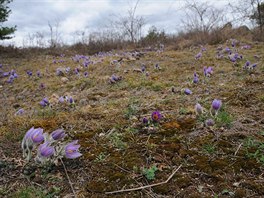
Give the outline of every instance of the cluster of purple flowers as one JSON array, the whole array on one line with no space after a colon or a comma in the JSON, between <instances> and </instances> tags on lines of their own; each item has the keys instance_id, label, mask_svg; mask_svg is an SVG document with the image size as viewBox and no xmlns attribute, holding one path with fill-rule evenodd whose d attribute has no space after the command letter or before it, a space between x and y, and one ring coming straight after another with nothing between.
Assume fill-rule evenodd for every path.
<instances>
[{"instance_id":1,"label":"cluster of purple flowers","mask_svg":"<svg viewBox=\"0 0 264 198\"><path fill-rule=\"evenodd\" d=\"M5 77L3 78L8 77L7 83L13 83L14 79L18 78L18 76L15 70L11 70L10 72L3 72L1 69L0 72L0 77Z\"/></svg>"},{"instance_id":2,"label":"cluster of purple flowers","mask_svg":"<svg viewBox=\"0 0 264 198\"><path fill-rule=\"evenodd\" d=\"M60 97L59 97L58 101L59 103L63 103L68 102L70 104L74 104L75 103L73 97L71 96L67 97L69 96L63 96L65 97L62 96Z\"/></svg>"},{"instance_id":3,"label":"cluster of purple flowers","mask_svg":"<svg viewBox=\"0 0 264 198\"><path fill-rule=\"evenodd\" d=\"M200 81L199 80L198 76L196 72L194 72L193 81L194 84L196 84Z\"/></svg>"},{"instance_id":4,"label":"cluster of purple flowers","mask_svg":"<svg viewBox=\"0 0 264 198\"><path fill-rule=\"evenodd\" d=\"M150 120L146 117L143 118L142 121L144 125L147 125L151 123L151 122L154 123L158 123L162 118L162 114L158 111L154 111L151 115L151 120Z\"/></svg>"},{"instance_id":5,"label":"cluster of purple flowers","mask_svg":"<svg viewBox=\"0 0 264 198\"><path fill-rule=\"evenodd\" d=\"M213 68L211 67L206 67L205 65L203 69L204 73L205 78L206 77L210 77L213 73Z\"/></svg>"},{"instance_id":6,"label":"cluster of purple flowers","mask_svg":"<svg viewBox=\"0 0 264 198\"><path fill-rule=\"evenodd\" d=\"M77 55L79 54L76 55L73 57L72 58L73 61L78 63L82 60L84 60L84 62L89 61L89 57L88 57L84 55Z\"/></svg>"},{"instance_id":7,"label":"cluster of purple flowers","mask_svg":"<svg viewBox=\"0 0 264 198\"><path fill-rule=\"evenodd\" d=\"M62 76L63 74L63 70L61 68L57 68L56 71L56 75L58 76Z\"/></svg>"},{"instance_id":8,"label":"cluster of purple flowers","mask_svg":"<svg viewBox=\"0 0 264 198\"><path fill-rule=\"evenodd\" d=\"M257 67L257 63L255 63L251 64L250 61L246 61L245 65L244 63L243 69L247 70L251 70L256 68Z\"/></svg>"},{"instance_id":9,"label":"cluster of purple flowers","mask_svg":"<svg viewBox=\"0 0 264 198\"><path fill-rule=\"evenodd\" d=\"M232 53L228 55L229 60L234 63L238 61L243 59L243 56L237 53Z\"/></svg>"},{"instance_id":10,"label":"cluster of purple flowers","mask_svg":"<svg viewBox=\"0 0 264 198\"><path fill-rule=\"evenodd\" d=\"M50 104L48 99L47 98L43 98L39 103L42 107L45 107L49 105Z\"/></svg>"},{"instance_id":11,"label":"cluster of purple flowers","mask_svg":"<svg viewBox=\"0 0 264 198\"><path fill-rule=\"evenodd\" d=\"M210 112L212 116L216 116L218 112L221 108L222 104L221 100L215 99L214 99L211 105L211 107ZM205 112L203 107L198 103L195 106L195 111L197 115L201 115ZM214 120L211 118L210 118L206 120L205 123L206 126L213 126L214 124Z\"/></svg>"},{"instance_id":12,"label":"cluster of purple flowers","mask_svg":"<svg viewBox=\"0 0 264 198\"><path fill-rule=\"evenodd\" d=\"M117 76L113 74L110 78L109 81L110 84L113 84L123 79L122 78L121 76Z\"/></svg>"},{"instance_id":13,"label":"cluster of purple flowers","mask_svg":"<svg viewBox=\"0 0 264 198\"><path fill-rule=\"evenodd\" d=\"M36 129L33 127L27 131L23 139L21 144L23 152L23 156L28 162L32 157L32 151L36 149L37 153L35 159L36 161L41 163L44 164L47 162L55 163L61 158L65 157L70 159L74 159L81 156L82 155L78 150L80 147L77 140L71 141L73 142L67 143L63 142L64 138L66 135L64 130L62 129L58 129L54 131L50 134L42 132L45 131L41 128L36 128Z\"/></svg>"},{"instance_id":14,"label":"cluster of purple flowers","mask_svg":"<svg viewBox=\"0 0 264 198\"><path fill-rule=\"evenodd\" d=\"M31 77L33 73L31 73L33 72L29 70L27 71L26 72L29 78L30 77Z\"/></svg>"}]
</instances>

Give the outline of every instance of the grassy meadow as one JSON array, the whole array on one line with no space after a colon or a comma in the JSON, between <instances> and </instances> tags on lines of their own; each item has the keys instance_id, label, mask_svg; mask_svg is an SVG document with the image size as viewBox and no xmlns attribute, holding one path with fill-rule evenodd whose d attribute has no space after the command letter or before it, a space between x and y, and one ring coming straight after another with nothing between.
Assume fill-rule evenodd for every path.
<instances>
[{"instance_id":1,"label":"grassy meadow","mask_svg":"<svg viewBox=\"0 0 264 198\"><path fill-rule=\"evenodd\" d=\"M58 54L57 56L47 55L8 56L0 59L0 94L0 197L73 197L69 179L73 186L76 197L239 197L263 197L264 165L264 43L248 43L237 42L233 48L230 41L221 45L211 45L180 50L173 50L166 47L164 51L148 50L115 51L93 55ZM22 156L21 142L26 132L33 126L43 128L48 134L61 127L67 134L65 141L79 140L81 157L74 159L63 159L69 180L61 163L54 165L50 164L43 166L32 159L28 163ZM216 115L210 111L214 99L221 100L222 104ZM11 75L4 77L3 72L11 72L15 70L17 77L8 82ZM200 115L194 107L198 102L204 109ZM74 99L70 102L58 102L60 97L66 97ZM212 68L213 72L204 76L204 66ZM49 101L45 107L39 104L44 97ZM159 111L160 117L153 120L152 113ZM244 67L248 60L250 65L257 63L256 67ZM197 83L193 83L194 71L199 79ZM241 57L233 61L231 60L236 53ZM212 126L207 123L208 119L214 120ZM202 55L199 59L195 57L200 51ZM165 182L153 187L146 186ZM124 190L124 192L110 193L118 190ZM226 51L227 46L231 49L232 53ZM247 43L249 48L243 48ZM191 94L185 92L190 89Z\"/></svg>"}]
</instances>

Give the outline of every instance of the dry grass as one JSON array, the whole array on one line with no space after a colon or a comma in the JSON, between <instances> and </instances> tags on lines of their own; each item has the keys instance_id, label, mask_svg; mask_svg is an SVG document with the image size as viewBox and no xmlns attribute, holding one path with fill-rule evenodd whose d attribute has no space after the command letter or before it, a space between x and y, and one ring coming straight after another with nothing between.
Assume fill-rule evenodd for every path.
<instances>
[{"instance_id":1,"label":"dry grass","mask_svg":"<svg viewBox=\"0 0 264 198\"><path fill-rule=\"evenodd\" d=\"M200 49L177 51L166 51L162 53L148 52L138 60L129 60L121 52L117 55L103 57L90 56L94 63L87 68L73 61L70 56L54 58L65 62L54 64L51 55L41 55L29 58L8 58L1 60L4 71L14 69L20 77L11 84L6 83L6 78L0 79L1 88L0 148L1 162L8 165L1 165L0 195L4 197L19 196L23 193L34 198L33 188L37 192L45 189L43 196L67 195L71 192L63 173L62 166L56 167L46 173L37 168L34 175L28 181L23 173L25 163L22 159L22 151L20 151L20 141L27 130L33 126L40 127L49 132L61 127L65 129L69 135L69 139L79 139L83 156L76 160L66 160L66 165L79 197L107 197L104 192L147 185L148 183L141 170L156 165L159 169L155 177L154 183L166 180L173 169L183 163L181 170L166 184L142 191L121 194L116 197L187 197L203 197L224 196L227 192L234 193L238 197L263 196L264 192L262 187L263 179L261 175L264 163L253 157L248 157L247 148L243 146L236 152L238 146L250 136L257 141L263 141L264 115L264 83L263 79L264 65L264 44L252 45L252 49L239 51L245 58L235 67L228 59L215 59L216 46L206 46L207 50L200 61L193 59ZM224 112L216 125L212 128L204 127L202 118L195 116L194 105L198 102L208 110L214 98L221 99L224 105ZM150 119L152 111L160 110L164 117L157 126L145 127L142 123L143 116ZM62 76L55 76L56 68L67 66L73 70L78 67L81 71L80 77L74 74L66 75L68 82L62 82ZM262 56L258 61L256 70L249 72L241 70L245 60L254 61L254 55ZM56 96L66 96L73 96L76 103L75 107L57 104ZM210 79L203 80L203 66L213 66L214 72ZM52 107L41 108L39 104L43 97L53 100ZM119 82L110 85L109 80L112 74L123 77ZM191 82L194 71L198 72L200 81L197 85ZM137 71L144 62L149 76ZM119 65L111 65L110 61L121 58L126 59ZM13 116L20 107L26 110L23 116ZM186 96L181 92L187 87L194 93ZM26 73L27 69L33 71L33 76L29 78ZM84 70L89 72L89 78L82 77ZM42 73L41 79L36 76L37 69ZM156 70L154 66L158 62L161 69ZM46 84L44 89L38 88L41 83ZM253 151L259 148L252 146ZM33 164L27 164L32 168ZM6 189L13 187L11 191ZM174 86L175 92L171 91Z\"/></svg>"}]
</instances>

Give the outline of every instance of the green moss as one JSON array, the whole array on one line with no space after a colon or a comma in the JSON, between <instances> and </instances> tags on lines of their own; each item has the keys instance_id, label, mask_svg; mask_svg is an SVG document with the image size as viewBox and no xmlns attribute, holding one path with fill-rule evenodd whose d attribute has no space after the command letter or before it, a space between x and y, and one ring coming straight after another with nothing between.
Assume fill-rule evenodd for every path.
<instances>
[{"instance_id":1,"label":"green moss","mask_svg":"<svg viewBox=\"0 0 264 198\"><path fill-rule=\"evenodd\" d=\"M216 159L211 161L210 160L210 165L213 171L219 170L223 170L228 167L229 163L226 159Z\"/></svg>"},{"instance_id":2,"label":"green moss","mask_svg":"<svg viewBox=\"0 0 264 198\"><path fill-rule=\"evenodd\" d=\"M247 196L246 190L241 188L240 188L236 190L235 193L234 198L243 198Z\"/></svg>"},{"instance_id":3,"label":"green moss","mask_svg":"<svg viewBox=\"0 0 264 198\"><path fill-rule=\"evenodd\" d=\"M117 172L113 173L109 173L109 178L108 176L109 181L116 182L120 180L126 180L127 176L127 173L125 174L121 172Z\"/></svg>"},{"instance_id":4,"label":"green moss","mask_svg":"<svg viewBox=\"0 0 264 198\"><path fill-rule=\"evenodd\" d=\"M196 165L194 165L196 169L207 173L211 173L212 171L212 169L209 163L209 157L205 156L200 156L196 155L198 156L194 156L194 164Z\"/></svg>"},{"instance_id":5,"label":"green moss","mask_svg":"<svg viewBox=\"0 0 264 198\"><path fill-rule=\"evenodd\" d=\"M108 188L109 190L109 182L105 181L93 181L95 180L88 182L86 186L86 190L90 192L99 193L103 193L107 191Z\"/></svg>"},{"instance_id":6,"label":"green moss","mask_svg":"<svg viewBox=\"0 0 264 198\"><path fill-rule=\"evenodd\" d=\"M259 194L259 195L263 195L264 193L263 183L261 182L258 183L253 181L247 180L249 181L246 181L241 184L242 186L243 187L251 190Z\"/></svg>"},{"instance_id":7,"label":"green moss","mask_svg":"<svg viewBox=\"0 0 264 198\"><path fill-rule=\"evenodd\" d=\"M176 184L181 188L185 188L191 185L192 185L192 183L191 179L187 176L178 176L176 180Z\"/></svg>"},{"instance_id":8,"label":"green moss","mask_svg":"<svg viewBox=\"0 0 264 198\"><path fill-rule=\"evenodd\" d=\"M160 186L153 187L153 191L158 194L166 195L170 195L171 189L169 184L166 184L162 185L158 185Z\"/></svg>"}]
</instances>

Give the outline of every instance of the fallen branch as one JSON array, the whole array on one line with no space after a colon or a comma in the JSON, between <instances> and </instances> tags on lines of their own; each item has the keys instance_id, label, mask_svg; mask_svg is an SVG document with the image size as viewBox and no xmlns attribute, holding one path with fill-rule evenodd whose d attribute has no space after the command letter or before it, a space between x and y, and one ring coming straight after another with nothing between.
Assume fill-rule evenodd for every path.
<instances>
[{"instance_id":1,"label":"fallen branch","mask_svg":"<svg viewBox=\"0 0 264 198\"><path fill-rule=\"evenodd\" d=\"M243 143L239 144L239 145L237 149L234 154L234 156L236 156Z\"/></svg>"},{"instance_id":2,"label":"fallen branch","mask_svg":"<svg viewBox=\"0 0 264 198\"><path fill-rule=\"evenodd\" d=\"M166 181L161 182L149 185L139 187L135 188L126 189L114 191L109 192L105 192L105 194L114 194L116 193L127 192L141 190L143 189L152 187L168 183L169 181L174 175L182 166L181 164L177 169L175 169L171 175L170 175Z\"/></svg>"},{"instance_id":3,"label":"fallen branch","mask_svg":"<svg viewBox=\"0 0 264 198\"><path fill-rule=\"evenodd\" d=\"M67 172L67 170L64 164L62 159L60 159L62 164L64 168L65 173L67 177L69 183L74 197L77 198L76 194L71 181L69 176Z\"/></svg>"}]
</instances>

